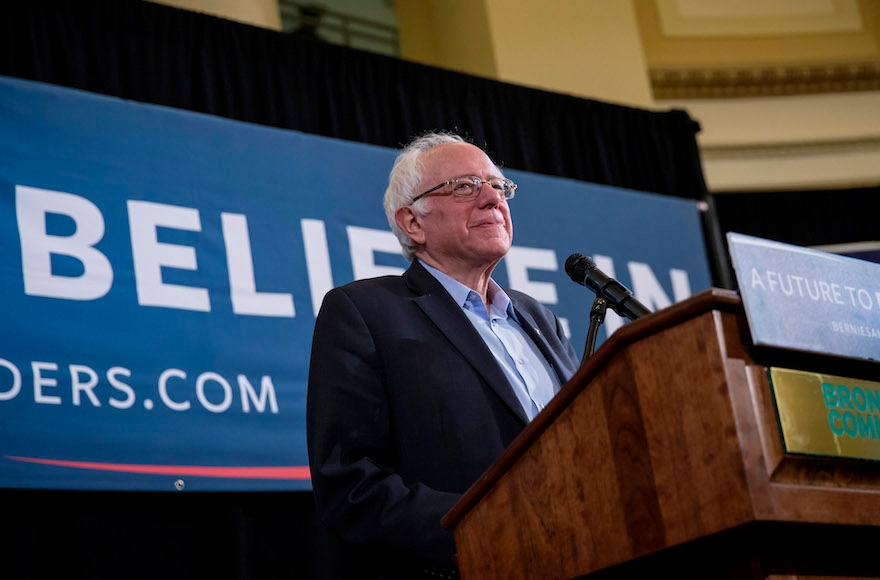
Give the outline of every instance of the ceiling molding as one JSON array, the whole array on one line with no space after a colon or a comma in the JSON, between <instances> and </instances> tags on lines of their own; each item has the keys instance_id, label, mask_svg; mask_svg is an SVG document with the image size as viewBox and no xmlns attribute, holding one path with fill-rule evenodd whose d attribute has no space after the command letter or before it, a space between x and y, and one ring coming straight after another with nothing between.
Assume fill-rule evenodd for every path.
<instances>
[{"instance_id":1,"label":"ceiling molding","mask_svg":"<svg viewBox=\"0 0 880 580\"><path fill-rule=\"evenodd\" d=\"M700 145L701 156L705 160L728 159L758 159L772 157L776 158L787 157L801 157L813 155L824 155L838 153L871 152L880 152L880 136L874 137L861 137L790 142Z\"/></svg>"},{"instance_id":2,"label":"ceiling molding","mask_svg":"<svg viewBox=\"0 0 880 580\"><path fill-rule=\"evenodd\" d=\"M658 100L751 97L870 91L880 89L880 59L862 62L831 63L796 65L734 67L654 67L650 69L649 76L654 98Z\"/></svg>"}]
</instances>

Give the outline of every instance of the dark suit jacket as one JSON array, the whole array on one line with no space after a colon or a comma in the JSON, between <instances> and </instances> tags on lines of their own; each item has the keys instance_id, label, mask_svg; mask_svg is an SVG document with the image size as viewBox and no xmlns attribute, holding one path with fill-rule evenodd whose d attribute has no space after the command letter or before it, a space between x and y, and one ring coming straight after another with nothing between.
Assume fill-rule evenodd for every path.
<instances>
[{"instance_id":1,"label":"dark suit jacket","mask_svg":"<svg viewBox=\"0 0 880 580\"><path fill-rule=\"evenodd\" d=\"M473 325L444 288L417 260L404 274L354 282L327 293L316 322L310 363L307 411L308 445L314 494L321 519L348 542L372 546L369 551L379 560L406 558L448 563L455 549L451 534L442 530L439 520L521 431L528 421L507 379ZM576 372L579 362L552 311L520 292L506 290L522 325L564 383Z\"/></svg>"}]
</instances>

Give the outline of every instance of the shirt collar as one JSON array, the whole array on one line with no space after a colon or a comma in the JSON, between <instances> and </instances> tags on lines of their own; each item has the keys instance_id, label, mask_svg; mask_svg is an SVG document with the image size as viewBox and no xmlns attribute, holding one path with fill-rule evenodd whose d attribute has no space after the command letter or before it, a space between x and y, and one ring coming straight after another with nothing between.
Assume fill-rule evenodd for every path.
<instances>
[{"instance_id":1,"label":"shirt collar","mask_svg":"<svg viewBox=\"0 0 880 580\"><path fill-rule=\"evenodd\" d=\"M423 261L419 259L420 264L439 281L460 307L464 308L471 292L477 292L437 269L427 264ZM507 312L508 315L515 317L511 302L508 296L500 286L490 277L487 290L488 297L493 309L503 312Z\"/></svg>"}]
</instances>

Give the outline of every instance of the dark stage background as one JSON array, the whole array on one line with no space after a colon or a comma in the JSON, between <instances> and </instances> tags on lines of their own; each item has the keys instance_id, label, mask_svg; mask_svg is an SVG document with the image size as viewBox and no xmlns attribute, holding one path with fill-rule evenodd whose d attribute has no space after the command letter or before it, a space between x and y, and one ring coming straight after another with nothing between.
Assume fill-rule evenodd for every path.
<instances>
[{"instance_id":1,"label":"dark stage background","mask_svg":"<svg viewBox=\"0 0 880 580\"><path fill-rule=\"evenodd\" d=\"M721 234L729 230L798 243L816 244L871 239L869 198L876 198L878 189L855 190L835 199L834 192L708 196L695 138L700 126L684 110L650 111L521 87L425 66L150 3L131 0L27 0L0 5L0 74L276 127L396 148L426 129L452 129L470 136L507 167L707 202L704 223L715 286L733 287ZM299 578L332 578L338 564L325 556L331 539L318 522L309 493L172 494L3 490L3 525L0 534L0 577L5 578ZM846 226L841 229L830 223L837 218L822 202L831 194Z\"/></svg>"}]
</instances>

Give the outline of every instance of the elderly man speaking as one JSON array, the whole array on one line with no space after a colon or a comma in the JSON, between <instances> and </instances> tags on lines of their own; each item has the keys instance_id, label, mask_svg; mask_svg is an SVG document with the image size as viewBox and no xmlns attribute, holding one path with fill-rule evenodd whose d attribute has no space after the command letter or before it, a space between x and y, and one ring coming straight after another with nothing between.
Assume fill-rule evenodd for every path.
<instances>
[{"instance_id":1,"label":"elderly man speaking","mask_svg":"<svg viewBox=\"0 0 880 580\"><path fill-rule=\"evenodd\" d=\"M490 276L512 245L513 228L508 204L518 188L480 148L451 133L428 133L417 138L400 152L391 171L384 203L389 222L412 266L401 276L387 276L350 283L327 293L316 321L309 374L307 414L308 447L316 505L320 518L348 547L343 560L348 578L455 578L454 543L451 533L441 529L440 519L577 370L578 360L554 313L522 292L502 289Z\"/></svg>"}]
</instances>

